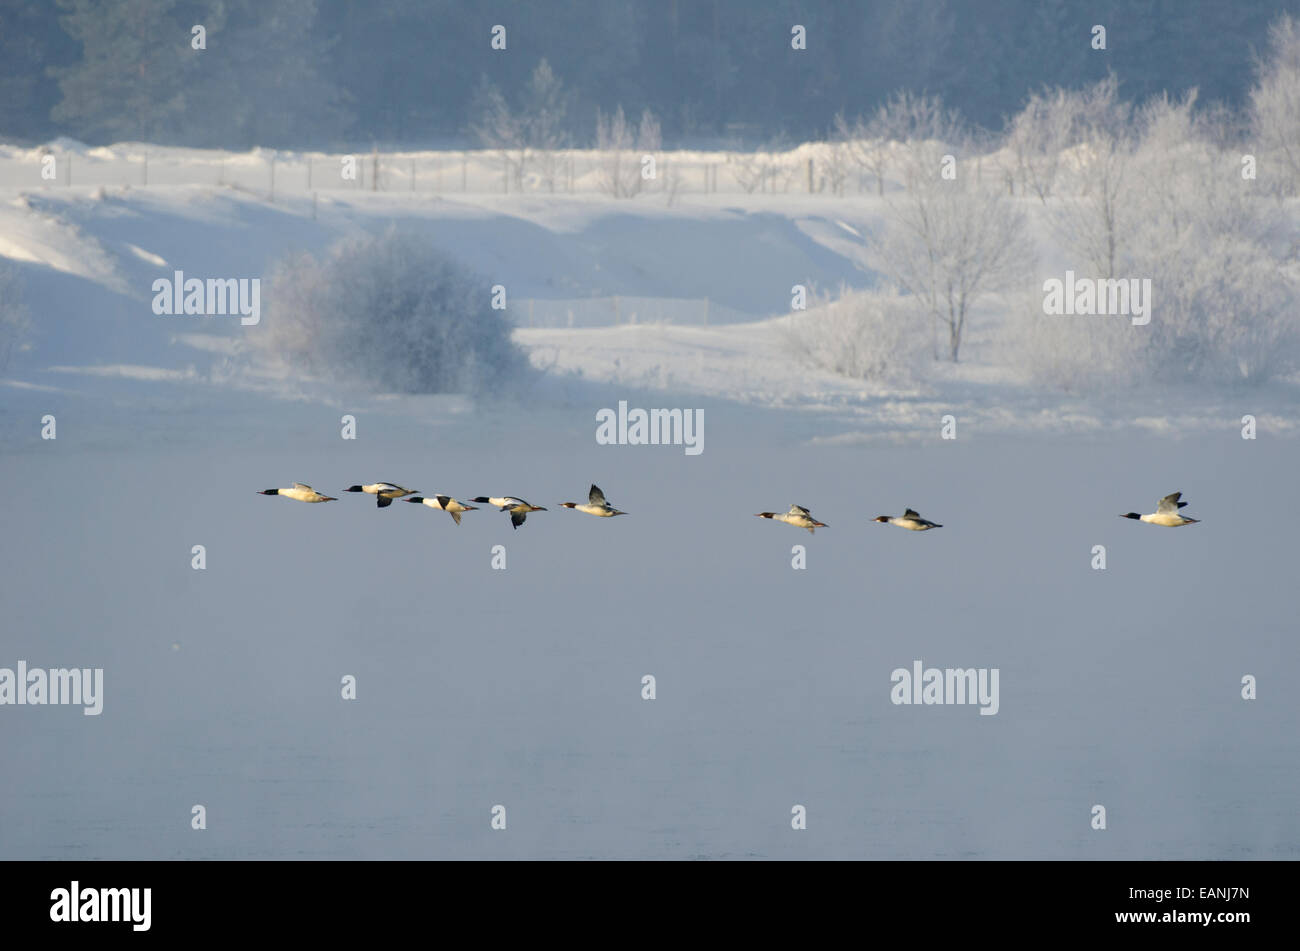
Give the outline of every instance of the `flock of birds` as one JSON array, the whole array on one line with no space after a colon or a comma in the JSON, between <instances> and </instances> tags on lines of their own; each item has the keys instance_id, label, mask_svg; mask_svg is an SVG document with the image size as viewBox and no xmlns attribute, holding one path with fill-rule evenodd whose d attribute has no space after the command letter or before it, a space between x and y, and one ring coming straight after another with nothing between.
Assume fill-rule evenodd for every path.
<instances>
[{"instance_id":1,"label":"flock of birds","mask_svg":"<svg viewBox=\"0 0 1300 951\"><path fill-rule=\"evenodd\" d=\"M426 497L419 495L417 491L389 482L378 482L365 485L354 485L344 490L351 493L363 493L376 496L378 508L387 507L396 499L427 506L434 509L447 512L459 526L463 512L478 510L478 506L466 504L450 496L437 494ZM547 511L545 507L535 506L515 496L491 497L479 496L469 501L495 506L499 511L509 512L513 528L518 529L530 512ZM564 502L561 506L600 517L609 517L628 514L611 506L600 489L592 483L586 503ZM262 490L257 494L283 496L300 502L315 503L338 500L319 493L308 484L296 482L291 487Z\"/></svg>"},{"instance_id":2,"label":"flock of birds","mask_svg":"<svg viewBox=\"0 0 1300 951\"><path fill-rule=\"evenodd\" d=\"M343 491L375 495L380 509L399 499L447 512L459 526L463 512L477 510L479 506L466 504L446 495L436 494L426 497L394 483L380 482L366 485L354 485ZM1165 496L1159 501L1155 512L1149 514L1127 513L1119 516L1165 527L1177 527L1197 523L1199 519L1183 516L1179 510L1189 504L1181 500L1181 491ZM515 496L492 497L478 496L469 501L494 506L500 511L510 512L512 527L517 530L530 512L547 511L545 507L535 506ZM814 518L808 508L793 504L786 513L764 512L756 513L756 517L779 521L815 533L815 529L829 526ZM587 503L563 502L562 507L601 517L629 514L611 507L598 485L591 484ZM338 500L317 492L309 485L296 482L291 487L263 490L258 494L283 496L301 502L316 503ZM924 518L908 507L902 516L878 516L872 520L919 532L944 527Z\"/></svg>"}]
</instances>

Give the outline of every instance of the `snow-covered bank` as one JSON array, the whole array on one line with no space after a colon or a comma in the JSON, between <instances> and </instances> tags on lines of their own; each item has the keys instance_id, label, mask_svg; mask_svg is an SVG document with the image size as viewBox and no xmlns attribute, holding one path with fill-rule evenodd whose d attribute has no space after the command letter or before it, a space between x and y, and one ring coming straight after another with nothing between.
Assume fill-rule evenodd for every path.
<instances>
[{"instance_id":1,"label":"snow-covered bank","mask_svg":"<svg viewBox=\"0 0 1300 951\"><path fill-rule=\"evenodd\" d=\"M872 285L876 277L861 268L864 237L881 222L883 204L875 196L769 195L686 196L669 208L652 199L617 202L586 196L451 196L359 193L316 198L261 196L229 187L153 186L146 189L53 188L0 190L0 253L22 279L33 330L1 374L7 411L0 420L8 435L31 437L25 416L56 392L75 400L121 399L165 413L188 401L235 410L246 398L324 401L371 397L260 370L246 360L247 335L265 330L228 318L159 317L150 308L152 282L180 270L188 276L260 279L277 260L298 251L320 252L341 239L398 225L475 269L489 286L501 284L532 363L558 379L541 390L549 398L565 391L565 379L600 384L603 401L621 389L660 393L673 405L704 399L799 413L799 429L809 441L930 437L944 414L956 415L967 433L1104 431L1115 427L1177 435L1239 427L1242 415L1255 415L1262 432L1294 433L1300 420L1300 385L1294 380L1241 389L1156 386L1082 396L1029 381L1000 342L1006 314L994 298L974 311L959 364L930 360L917 379L887 382L854 380L810 365L791 351L787 313L795 283L820 291ZM575 329L526 327L528 299L581 300L609 294L642 295L643 299L708 299L735 324L720 326L633 325ZM1046 267L1064 266L1060 251L1038 227L1036 237ZM427 404L377 401L381 413Z\"/></svg>"},{"instance_id":2,"label":"snow-covered bank","mask_svg":"<svg viewBox=\"0 0 1300 951\"><path fill-rule=\"evenodd\" d=\"M1015 433L1028 434L1101 432L1124 429L1176 437L1239 429L1245 414L1254 415L1259 428L1276 436L1300 434L1300 381L1278 382L1266 386L1207 392L1202 388L1159 386L1081 397L1027 385L1012 366L935 361L924 383L889 385L854 380L792 360L788 339L790 319L782 317L723 327L631 326L585 329L518 329L515 334L537 368L607 385L733 401L750 406L797 411L810 440L934 439L946 414L957 416L965 434Z\"/></svg>"}]
</instances>

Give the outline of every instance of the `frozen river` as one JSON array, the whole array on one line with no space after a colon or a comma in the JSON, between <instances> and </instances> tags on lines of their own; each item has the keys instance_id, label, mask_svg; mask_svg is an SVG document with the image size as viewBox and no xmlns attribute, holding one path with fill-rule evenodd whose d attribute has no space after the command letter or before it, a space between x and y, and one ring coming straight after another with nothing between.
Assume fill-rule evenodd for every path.
<instances>
[{"instance_id":1,"label":"frozen river","mask_svg":"<svg viewBox=\"0 0 1300 951\"><path fill-rule=\"evenodd\" d=\"M690 457L680 447L596 446L587 406L516 418L493 412L364 428L355 442L340 440L333 410L316 430L261 431L255 417L170 439L137 437L124 419L120 439L80 443L74 421L63 417L58 441L0 454L2 666L104 668L103 713L50 705L0 707L0 854L8 858L1294 858L1300 855L1300 719L1295 556L1289 529L1264 517L1294 490L1300 447L1295 441L1241 440L1235 426L1196 440L997 436L873 446L800 445L790 417L730 418L727 406L706 404L706 451ZM516 494L545 507L517 531L496 511L469 512L459 528L442 512L339 493L346 485L383 479L458 496ZM998 670L997 715L973 705L894 705L892 671L923 666ZM1172 531L1116 518L1178 489L1202 524ZM604 521L558 508L595 482L629 516ZM795 502L830 526L814 535L752 516ZM341 500L316 506L253 494L298 479ZM919 535L869 521L909 506L946 527ZM1241 698L1245 676L1257 677L1258 699ZM206 569L191 568L193 545L205 546ZM207 829L191 829L193 806L204 806ZM792 829L793 807L806 808L806 830ZM795 545L806 546L806 569L792 569ZM1094 570L1094 545L1106 546L1106 570ZM492 829L494 806L505 806L506 830ZM644 676L655 677L655 700L642 699ZM1105 806L1106 829L1093 829L1095 805Z\"/></svg>"}]
</instances>

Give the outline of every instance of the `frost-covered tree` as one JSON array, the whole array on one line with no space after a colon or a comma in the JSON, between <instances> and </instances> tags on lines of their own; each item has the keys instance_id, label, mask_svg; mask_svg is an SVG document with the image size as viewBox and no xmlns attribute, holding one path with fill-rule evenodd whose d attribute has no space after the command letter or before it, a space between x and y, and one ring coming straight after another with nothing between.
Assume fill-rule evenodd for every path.
<instances>
[{"instance_id":1,"label":"frost-covered tree","mask_svg":"<svg viewBox=\"0 0 1300 951\"><path fill-rule=\"evenodd\" d=\"M1263 160L1263 178L1280 194L1293 195L1300 191L1300 27L1290 15L1285 14L1270 26L1268 52L1257 62L1257 81L1250 93L1250 123L1251 133Z\"/></svg>"},{"instance_id":2,"label":"frost-covered tree","mask_svg":"<svg viewBox=\"0 0 1300 951\"><path fill-rule=\"evenodd\" d=\"M787 191L799 169L789 156L790 144L783 136L777 136L761 148L753 151L728 152L726 162L730 174L745 193L750 194L756 191Z\"/></svg>"},{"instance_id":3,"label":"frost-covered tree","mask_svg":"<svg viewBox=\"0 0 1300 951\"><path fill-rule=\"evenodd\" d=\"M1015 175L1023 192L1034 193L1044 204L1053 192L1060 174L1072 172L1070 149L1102 139L1122 140L1128 116L1128 106L1119 99L1118 79L1113 74L1083 89L1045 88L1030 95L1021 111L1007 122L1006 143L1014 155Z\"/></svg>"},{"instance_id":4,"label":"frost-covered tree","mask_svg":"<svg viewBox=\"0 0 1300 951\"><path fill-rule=\"evenodd\" d=\"M869 261L896 286L914 297L937 324L946 330L948 356L956 363L971 308L983 294L1000 290L1025 276L1033 251L1025 236L1025 217L1000 187L981 186L968 171L951 180L942 177L943 162L937 146L913 148L904 172L907 190L888 200L884 229L870 240Z\"/></svg>"},{"instance_id":5,"label":"frost-covered tree","mask_svg":"<svg viewBox=\"0 0 1300 951\"><path fill-rule=\"evenodd\" d=\"M484 76L474 94L473 117L470 124L470 131L482 148L498 151L505 167L508 180L514 183L516 188L521 188L528 155L527 135L522 115L518 115L509 105L499 88Z\"/></svg>"},{"instance_id":6,"label":"frost-covered tree","mask_svg":"<svg viewBox=\"0 0 1300 951\"><path fill-rule=\"evenodd\" d=\"M563 151L568 142L566 119L568 108L568 96L560 79L556 76L546 59L542 59L531 75L525 90L522 105L522 120L525 140L536 156L536 164L541 182L549 192L554 192L566 157Z\"/></svg>"},{"instance_id":7,"label":"frost-covered tree","mask_svg":"<svg viewBox=\"0 0 1300 951\"><path fill-rule=\"evenodd\" d=\"M1032 192L1045 204L1054 186L1061 157L1070 140L1072 120L1068 110L1066 91L1058 89L1032 93L1022 109L1008 123L1007 142L1015 158L1015 176L1023 192Z\"/></svg>"},{"instance_id":8,"label":"frost-covered tree","mask_svg":"<svg viewBox=\"0 0 1300 951\"><path fill-rule=\"evenodd\" d=\"M850 123L841 112L834 119L832 142L843 147L846 159L874 177L878 195L883 195L885 177L899 145L907 149L925 143L940 143L953 148L965 138L960 116L953 110L946 108L939 97L914 93L905 89L896 91L869 116L861 116Z\"/></svg>"},{"instance_id":9,"label":"frost-covered tree","mask_svg":"<svg viewBox=\"0 0 1300 951\"><path fill-rule=\"evenodd\" d=\"M1137 112L1140 141L1133 160L1134 186L1125 198L1131 221L1130 272L1153 278L1155 313L1143 336L1148 372L1156 378L1209 382L1259 382L1294 365L1300 321L1296 319L1296 282L1287 246L1288 224L1281 209L1240 176L1240 150L1219 148L1201 116L1194 111L1195 91L1178 101L1158 96Z\"/></svg>"},{"instance_id":10,"label":"frost-covered tree","mask_svg":"<svg viewBox=\"0 0 1300 951\"><path fill-rule=\"evenodd\" d=\"M532 73L519 99L518 108L512 107L498 87L484 76L475 94L470 131L482 147L498 151L516 190L523 190L527 169L535 163L541 183L554 192L564 160L561 150L567 145L566 117L568 109L568 94L546 59L541 59Z\"/></svg>"},{"instance_id":11,"label":"frost-covered tree","mask_svg":"<svg viewBox=\"0 0 1300 951\"><path fill-rule=\"evenodd\" d=\"M1130 170L1132 146L1126 136L1097 131L1095 137L1073 149L1070 179L1077 194L1065 195L1051 210L1051 223L1065 246L1072 251L1091 276L1106 278L1114 276L1124 250L1124 243L1132 235L1124 219L1136 213L1128 199L1133 189Z\"/></svg>"},{"instance_id":12,"label":"frost-covered tree","mask_svg":"<svg viewBox=\"0 0 1300 951\"><path fill-rule=\"evenodd\" d=\"M419 237L391 229L383 235L342 242L319 259L306 253L280 262L271 273L267 290L267 315L251 341L263 358L312 377L366 386L384 392L421 393L473 393L499 390L529 373L527 359L511 340L511 328L501 312L490 307L490 285Z\"/></svg>"},{"instance_id":13,"label":"frost-covered tree","mask_svg":"<svg viewBox=\"0 0 1300 951\"><path fill-rule=\"evenodd\" d=\"M613 114L608 115L598 110L596 121L596 143L598 167L598 181L601 191L615 198L632 198L646 188L646 180L642 173L644 156L659 151L662 145L659 120L649 109L644 110L639 123L634 129L620 104Z\"/></svg>"}]
</instances>

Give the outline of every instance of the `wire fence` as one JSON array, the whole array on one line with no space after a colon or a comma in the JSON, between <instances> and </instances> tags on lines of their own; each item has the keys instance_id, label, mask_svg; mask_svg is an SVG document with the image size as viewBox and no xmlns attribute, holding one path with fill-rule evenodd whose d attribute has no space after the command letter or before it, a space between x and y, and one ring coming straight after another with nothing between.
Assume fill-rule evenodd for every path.
<instances>
[{"instance_id":1,"label":"wire fence","mask_svg":"<svg viewBox=\"0 0 1300 951\"><path fill-rule=\"evenodd\" d=\"M583 328L643 324L662 324L704 326L754 321L762 318L703 298L682 298L618 296L572 299L524 299L511 302L508 312L518 327L541 328Z\"/></svg>"},{"instance_id":2,"label":"wire fence","mask_svg":"<svg viewBox=\"0 0 1300 951\"><path fill-rule=\"evenodd\" d=\"M430 194L604 194L619 198L652 193L672 199L679 194L871 193L879 187L873 175L845 160L841 150L828 143L813 143L785 152L660 152L576 150L451 151L332 154L259 150L237 154L181 149L152 150L144 146L124 145L94 149L61 149L57 145L0 154L0 187L100 186L105 187L196 186L233 187L274 198L277 193L362 192Z\"/></svg>"}]
</instances>

